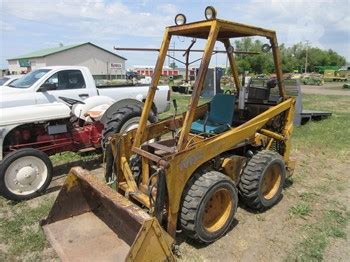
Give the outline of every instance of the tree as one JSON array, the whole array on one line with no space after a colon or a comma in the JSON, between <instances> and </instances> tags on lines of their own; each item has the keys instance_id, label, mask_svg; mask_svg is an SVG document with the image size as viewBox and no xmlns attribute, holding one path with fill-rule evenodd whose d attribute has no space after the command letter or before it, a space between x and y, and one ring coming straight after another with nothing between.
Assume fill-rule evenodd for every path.
<instances>
[{"instance_id":1,"label":"tree","mask_svg":"<svg viewBox=\"0 0 350 262\"><path fill-rule=\"evenodd\" d=\"M306 52L308 52L308 65L307 72L315 71L320 66L335 66L340 67L346 64L346 59L331 49L327 50L323 50L317 47L308 47L303 43L300 42L288 48L283 44L280 45L280 49L282 58L282 71L285 73L303 69L305 65ZM259 40L254 40L248 37L235 41L235 49L242 51L250 51L259 52L259 55L248 55L240 54L236 55L236 59L239 73L243 73L244 71L248 71L252 73L259 74L266 73L264 74L274 73L274 66L271 52L265 53L261 52L261 46L264 44Z\"/></svg>"}]
</instances>

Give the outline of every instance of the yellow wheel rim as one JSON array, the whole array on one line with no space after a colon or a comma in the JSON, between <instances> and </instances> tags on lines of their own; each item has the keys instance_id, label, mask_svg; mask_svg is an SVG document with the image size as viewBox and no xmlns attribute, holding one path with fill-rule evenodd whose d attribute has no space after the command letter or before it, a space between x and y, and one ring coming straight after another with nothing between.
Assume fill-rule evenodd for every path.
<instances>
[{"instance_id":1,"label":"yellow wheel rim","mask_svg":"<svg viewBox=\"0 0 350 262\"><path fill-rule=\"evenodd\" d=\"M204 213L203 218L203 225L205 229L209 232L213 232L217 231L223 227L226 223L230 216L231 211L233 206L231 195L227 189L220 189L214 193L206 204Z\"/></svg>"},{"instance_id":2,"label":"yellow wheel rim","mask_svg":"<svg viewBox=\"0 0 350 262\"><path fill-rule=\"evenodd\" d=\"M268 168L263 177L261 185L261 191L264 198L268 200L272 199L276 194L277 193L280 186L281 180L281 170L279 165L278 164L274 164Z\"/></svg>"}]
</instances>

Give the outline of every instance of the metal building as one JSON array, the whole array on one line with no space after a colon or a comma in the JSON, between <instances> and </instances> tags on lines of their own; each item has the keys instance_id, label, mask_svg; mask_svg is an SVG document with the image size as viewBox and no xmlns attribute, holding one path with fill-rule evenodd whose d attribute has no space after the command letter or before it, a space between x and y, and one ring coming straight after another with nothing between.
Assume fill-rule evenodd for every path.
<instances>
[{"instance_id":1,"label":"metal building","mask_svg":"<svg viewBox=\"0 0 350 262\"><path fill-rule=\"evenodd\" d=\"M25 73L28 71L45 66L66 65L87 66L95 78L121 78L126 75L125 68L125 64L126 58L123 57L89 42L85 43L70 45L62 45L58 47L39 50L28 54L8 59L9 70L12 74Z\"/></svg>"}]
</instances>

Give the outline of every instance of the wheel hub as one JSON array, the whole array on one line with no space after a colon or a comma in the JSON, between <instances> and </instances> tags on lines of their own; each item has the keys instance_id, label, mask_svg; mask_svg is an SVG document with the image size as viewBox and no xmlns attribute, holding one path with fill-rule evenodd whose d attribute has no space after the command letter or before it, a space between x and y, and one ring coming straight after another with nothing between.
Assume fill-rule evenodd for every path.
<instances>
[{"instance_id":1,"label":"wheel hub","mask_svg":"<svg viewBox=\"0 0 350 262\"><path fill-rule=\"evenodd\" d=\"M268 200L273 198L276 194L279 188L281 181L281 173L278 165L273 165L268 169L263 178L261 185L261 191L263 195L264 198Z\"/></svg>"},{"instance_id":2,"label":"wheel hub","mask_svg":"<svg viewBox=\"0 0 350 262\"><path fill-rule=\"evenodd\" d=\"M17 171L16 178L15 178L20 184L25 185L31 184L35 179L38 174L38 172L34 167L30 166L26 166L21 168Z\"/></svg>"},{"instance_id":3,"label":"wheel hub","mask_svg":"<svg viewBox=\"0 0 350 262\"><path fill-rule=\"evenodd\" d=\"M230 196L229 191L225 189L222 189L215 192L211 197L207 203L205 207L205 212L203 218L203 224L206 230L210 232L214 232L220 229L226 222L229 217L231 211L232 205L231 197Z\"/></svg>"}]
</instances>

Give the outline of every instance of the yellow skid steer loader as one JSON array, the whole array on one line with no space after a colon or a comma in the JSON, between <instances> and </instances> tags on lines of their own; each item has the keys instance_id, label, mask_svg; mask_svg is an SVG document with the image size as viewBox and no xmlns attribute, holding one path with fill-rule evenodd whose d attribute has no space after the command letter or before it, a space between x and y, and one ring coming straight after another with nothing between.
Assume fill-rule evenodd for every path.
<instances>
[{"instance_id":1,"label":"yellow skid steer loader","mask_svg":"<svg viewBox=\"0 0 350 262\"><path fill-rule=\"evenodd\" d=\"M119 123L118 110L106 125L104 135L108 145L106 151L106 179L116 185L114 189L107 184L101 182L80 167L72 169L47 219L43 221L44 232L62 260L67 261L171 261L175 260L172 249L179 229L190 238L203 243L213 242L225 234L232 227L237 207L239 194L247 207L260 211L270 208L280 200L285 178L293 172L294 162L289 159L295 100L286 96L282 75L280 54L275 31L218 19L214 7L207 7L205 11L206 20L188 23L182 14L176 15L176 25L166 28L155 70L137 129L121 134L110 135ZM151 125L147 125L158 84L171 39L175 36L203 39L207 40L187 111ZM256 86L249 83L241 85L235 60L234 50L230 42L232 38L254 36L264 37L270 42L262 47L267 52L272 51L277 79ZM198 106L200 96L214 47L216 42L222 42L225 47L235 85L235 90L215 95L210 103ZM279 97L271 97L270 92L275 87Z\"/></svg>"}]
</instances>

